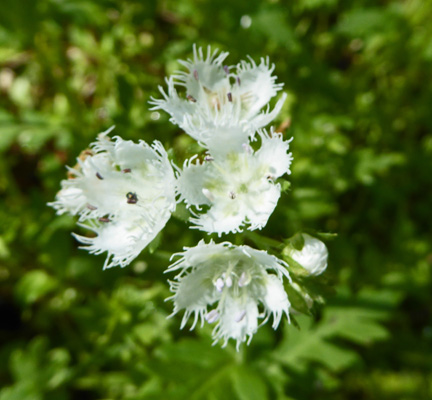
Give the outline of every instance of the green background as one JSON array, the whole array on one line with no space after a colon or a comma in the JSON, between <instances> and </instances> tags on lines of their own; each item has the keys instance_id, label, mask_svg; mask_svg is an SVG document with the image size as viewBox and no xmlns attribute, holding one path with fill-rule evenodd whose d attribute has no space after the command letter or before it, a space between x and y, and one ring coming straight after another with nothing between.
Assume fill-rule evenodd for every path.
<instances>
[{"instance_id":1,"label":"green background","mask_svg":"<svg viewBox=\"0 0 432 400\"><path fill-rule=\"evenodd\" d=\"M431 222L432 218L432 23L432 2L427 0L385 1L360 0L238 1L181 0L143 1L2 0L0 18L0 400L181 399L354 399L432 399L432 276ZM104 256L94 257L79 249L70 232L79 230L70 216L57 217L45 204L53 199L65 174L65 165L74 165L76 156L102 131L115 124L115 133L126 139L161 140L179 164L200 149L164 115L148 111L149 96L158 96L157 86L180 65L175 60L190 57L193 43L231 52L227 62L232 65L249 55L256 60L268 54L289 98L274 124L287 126L285 137L294 136L291 190L284 194L262 235L283 241L299 230L312 229L339 234L327 243L331 256L326 276L335 291L327 290L325 307L315 307L312 316L296 316L300 330L284 321L276 332L266 325L237 353L233 345L211 347L210 328L179 331L181 315L166 320L172 309L164 273L171 254L196 243L204 235L188 229L179 210L162 233L128 268L102 271Z\"/></svg>"}]
</instances>

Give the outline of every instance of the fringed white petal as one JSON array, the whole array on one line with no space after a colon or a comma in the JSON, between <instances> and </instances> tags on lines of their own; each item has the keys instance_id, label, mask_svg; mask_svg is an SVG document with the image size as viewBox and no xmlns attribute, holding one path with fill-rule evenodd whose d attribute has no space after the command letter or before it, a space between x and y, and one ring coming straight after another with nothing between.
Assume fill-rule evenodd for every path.
<instances>
[{"instance_id":1,"label":"fringed white petal","mask_svg":"<svg viewBox=\"0 0 432 400\"><path fill-rule=\"evenodd\" d=\"M259 251L246 246L235 246L228 242L217 244L212 242L205 244L202 240L196 247L186 248L184 252L177 255L181 258L169 268L167 272L180 271L170 284L171 290L174 294L170 299L174 302L174 313L184 310L182 326L193 316L192 330L198 321L214 324L213 336L214 342L222 341L224 347L231 338L235 341L238 349L242 342L249 342L259 326L259 321L264 324L272 314L273 318L273 328L277 327L284 312L289 319L289 302L283 287L283 277L289 278L285 263L264 251ZM260 304L264 309L264 313L258 313Z\"/></svg>"}]
</instances>

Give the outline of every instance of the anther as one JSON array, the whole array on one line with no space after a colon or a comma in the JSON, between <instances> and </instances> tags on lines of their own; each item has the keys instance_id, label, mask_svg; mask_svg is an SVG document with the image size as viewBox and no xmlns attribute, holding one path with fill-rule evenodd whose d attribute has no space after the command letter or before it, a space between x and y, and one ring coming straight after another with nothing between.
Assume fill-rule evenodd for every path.
<instances>
[{"instance_id":1,"label":"anther","mask_svg":"<svg viewBox=\"0 0 432 400\"><path fill-rule=\"evenodd\" d=\"M131 171L131 169L129 168L125 168L127 169L123 169L122 172L125 173L130 173Z\"/></svg>"},{"instance_id":2,"label":"anther","mask_svg":"<svg viewBox=\"0 0 432 400\"><path fill-rule=\"evenodd\" d=\"M230 91L228 94L227 92L228 101L231 102L232 102L232 94Z\"/></svg>"},{"instance_id":3,"label":"anther","mask_svg":"<svg viewBox=\"0 0 432 400\"><path fill-rule=\"evenodd\" d=\"M238 312L235 318L234 317L235 322L239 322L243 320L246 314L246 311L244 310L239 312Z\"/></svg>"},{"instance_id":4,"label":"anther","mask_svg":"<svg viewBox=\"0 0 432 400\"><path fill-rule=\"evenodd\" d=\"M98 218L99 221L105 223L107 223L111 221L109 218L105 217L102 217Z\"/></svg>"},{"instance_id":5,"label":"anther","mask_svg":"<svg viewBox=\"0 0 432 400\"><path fill-rule=\"evenodd\" d=\"M214 160L215 159L211 156L210 155L206 155L204 158L205 161L210 162Z\"/></svg>"},{"instance_id":6,"label":"anther","mask_svg":"<svg viewBox=\"0 0 432 400\"><path fill-rule=\"evenodd\" d=\"M224 65L223 68L226 74L228 75L229 73L229 67L226 65Z\"/></svg>"},{"instance_id":7,"label":"anther","mask_svg":"<svg viewBox=\"0 0 432 400\"><path fill-rule=\"evenodd\" d=\"M232 279L229 275L225 280L225 283L227 287L231 287L232 285Z\"/></svg>"},{"instance_id":8,"label":"anther","mask_svg":"<svg viewBox=\"0 0 432 400\"><path fill-rule=\"evenodd\" d=\"M128 205L129 204L136 204L138 200L136 193L130 192L129 191L126 195Z\"/></svg>"},{"instance_id":9,"label":"anther","mask_svg":"<svg viewBox=\"0 0 432 400\"><path fill-rule=\"evenodd\" d=\"M243 287L247 285L249 283L250 279L250 277L244 272L243 271L238 281L238 285L239 287Z\"/></svg>"},{"instance_id":10,"label":"anther","mask_svg":"<svg viewBox=\"0 0 432 400\"><path fill-rule=\"evenodd\" d=\"M216 289L218 292L222 292L222 290L225 285L224 281L220 278L218 278L214 284L216 288Z\"/></svg>"},{"instance_id":11,"label":"anther","mask_svg":"<svg viewBox=\"0 0 432 400\"><path fill-rule=\"evenodd\" d=\"M206 314L205 319L208 321L206 322L212 323L216 322L219 318L219 312L217 310L213 310Z\"/></svg>"},{"instance_id":12,"label":"anther","mask_svg":"<svg viewBox=\"0 0 432 400\"><path fill-rule=\"evenodd\" d=\"M267 174L266 179L272 182L274 181L274 177L272 175L268 175Z\"/></svg>"},{"instance_id":13,"label":"anther","mask_svg":"<svg viewBox=\"0 0 432 400\"><path fill-rule=\"evenodd\" d=\"M89 210L93 210L92 211L97 209L97 207L90 204L87 204L86 206Z\"/></svg>"},{"instance_id":14,"label":"anther","mask_svg":"<svg viewBox=\"0 0 432 400\"><path fill-rule=\"evenodd\" d=\"M189 100L191 102L195 103L197 101L192 95L188 94L186 97L188 101Z\"/></svg>"},{"instance_id":15,"label":"anther","mask_svg":"<svg viewBox=\"0 0 432 400\"><path fill-rule=\"evenodd\" d=\"M203 188L202 191L203 194L209 201L214 202L215 199L214 196L211 191L205 188Z\"/></svg>"},{"instance_id":16,"label":"anther","mask_svg":"<svg viewBox=\"0 0 432 400\"><path fill-rule=\"evenodd\" d=\"M253 151L251 146L249 144L245 143L244 144L243 142L242 147L244 150L246 154L251 155Z\"/></svg>"},{"instance_id":17,"label":"anther","mask_svg":"<svg viewBox=\"0 0 432 400\"><path fill-rule=\"evenodd\" d=\"M194 78L197 80L199 79L198 72L197 70L194 70L193 73Z\"/></svg>"},{"instance_id":18,"label":"anther","mask_svg":"<svg viewBox=\"0 0 432 400\"><path fill-rule=\"evenodd\" d=\"M103 180L104 179L98 171L96 174L96 176L98 179Z\"/></svg>"},{"instance_id":19,"label":"anther","mask_svg":"<svg viewBox=\"0 0 432 400\"><path fill-rule=\"evenodd\" d=\"M240 86L241 85L241 81L239 77L237 77L236 80L237 80L237 84Z\"/></svg>"},{"instance_id":20,"label":"anther","mask_svg":"<svg viewBox=\"0 0 432 400\"><path fill-rule=\"evenodd\" d=\"M229 194L229 198L233 200L236 198L236 194L234 192L230 191Z\"/></svg>"}]
</instances>

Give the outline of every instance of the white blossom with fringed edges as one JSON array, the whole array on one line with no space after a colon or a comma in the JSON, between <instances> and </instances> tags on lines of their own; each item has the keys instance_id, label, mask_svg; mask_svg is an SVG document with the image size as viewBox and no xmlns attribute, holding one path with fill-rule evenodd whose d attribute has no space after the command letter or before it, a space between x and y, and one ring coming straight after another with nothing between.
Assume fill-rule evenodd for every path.
<instances>
[{"instance_id":1,"label":"white blossom with fringed edges","mask_svg":"<svg viewBox=\"0 0 432 400\"><path fill-rule=\"evenodd\" d=\"M248 225L249 230L260 229L265 226L277 203L280 196L281 186L274 181L285 173L289 174L292 155L288 153L289 141L283 140L282 135L277 133L261 130L258 134L261 139L261 147L255 153L249 145L242 146L242 152L232 152L222 156L206 157L202 164L194 158L187 161L177 178L177 190L180 196L180 200L184 200L194 216L191 220L195 228L211 233L216 232L219 236L224 233L241 231L244 225Z\"/></svg>"},{"instance_id":2,"label":"white blossom with fringed edges","mask_svg":"<svg viewBox=\"0 0 432 400\"><path fill-rule=\"evenodd\" d=\"M58 193L55 201L48 204L57 210L57 214L68 213L79 216L79 224L95 233L95 238L74 234L78 241L84 244L86 249L95 254L107 253L104 269L119 265L123 267L129 264L155 237L165 225L175 207L175 180L173 170L162 144L156 141L150 146L142 140L138 144L115 137L111 140L107 135L112 128L98 136L97 141L91 145L89 150L84 151L78 159L78 164L73 168L69 168L69 179L62 181L62 188Z\"/></svg>"},{"instance_id":3,"label":"white blossom with fringed edges","mask_svg":"<svg viewBox=\"0 0 432 400\"><path fill-rule=\"evenodd\" d=\"M249 62L241 61L235 68L223 64L229 53L208 50L205 58L202 48L194 47L193 58L186 61L180 60L181 64L186 68L187 72L179 71L167 79L168 91L159 86L163 99L151 99L150 103L154 106L152 110L162 109L171 115L171 122L179 126L202 145L207 148L213 153L227 149L234 151L240 150L242 144L248 143L248 138L254 136L255 132L270 123L279 112L286 98L285 93L277 103L273 110L270 110L268 103L284 85L275 83L277 77L273 75L274 67L267 59L262 58L258 65L249 57ZM178 90L180 86L184 91L184 95L179 95ZM266 111L260 111L266 106Z\"/></svg>"},{"instance_id":4,"label":"white blossom with fringed edges","mask_svg":"<svg viewBox=\"0 0 432 400\"><path fill-rule=\"evenodd\" d=\"M201 240L196 247L188 248L182 253L175 254L181 258L168 268L167 272L180 271L170 284L173 295L170 299L174 302L174 310L172 315L184 310L181 328L183 328L191 316L193 317L192 330L199 322L215 323L213 334L214 344L222 339L224 347L230 339L234 339L238 349L241 342L249 342L259 326L259 322L264 325L271 315L273 320L272 327L277 328L284 313L289 320L290 304L282 282L284 277L291 281L284 262L264 251L259 251L246 246L235 246L228 242L216 244L211 241L208 245Z\"/></svg>"}]
</instances>

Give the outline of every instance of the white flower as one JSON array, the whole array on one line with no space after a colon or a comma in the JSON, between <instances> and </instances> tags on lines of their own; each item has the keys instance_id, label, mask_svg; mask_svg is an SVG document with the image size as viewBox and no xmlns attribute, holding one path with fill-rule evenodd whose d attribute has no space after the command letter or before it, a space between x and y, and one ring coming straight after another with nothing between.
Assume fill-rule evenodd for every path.
<instances>
[{"instance_id":1,"label":"white flower","mask_svg":"<svg viewBox=\"0 0 432 400\"><path fill-rule=\"evenodd\" d=\"M174 294L171 298L174 303L174 310L173 315L184 309L181 329L192 315L193 317L192 330L200 319L202 326L205 320L209 323L216 323L213 333L214 344L223 339L224 347L230 338L235 340L238 348L241 342L250 341L253 335L257 331L260 318L263 325L272 314L273 320L272 327L276 330L284 313L289 320L289 312L290 304L283 285L283 277L290 279L285 263L264 251L259 251L246 246L235 246L227 242L216 244L211 241L208 245L201 241L196 247L186 248L177 262L170 266L167 272L180 271L175 280L170 282L171 290Z\"/></svg>"},{"instance_id":2,"label":"white flower","mask_svg":"<svg viewBox=\"0 0 432 400\"><path fill-rule=\"evenodd\" d=\"M290 172L289 168L292 160L292 155L288 152L289 142L284 140L280 134L272 132L269 136L265 131L260 131L259 135L262 143L260 149L254 153L249 145L243 146L242 151L238 153L234 152L230 153L225 156L216 155L208 161L192 163L194 158L185 163L183 170L179 175L177 181L177 189L181 198L185 201L188 207L194 206L195 210L202 211L201 206L205 206L207 211L199 214L192 210L195 217L190 219L198 229L208 232L224 233L241 231L243 225L248 224L250 230L260 229L266 225L268 219L275 207L280 196L280 184L274 182L276 178Z\"/></svg>"},{"instance_id":3,"label":"white flower","mask_svg":"<svg viewBox=\"0 0 432 400\"><path fill-rule=\"evenodd\" d=\"M156 141L150 146L141 140L138 144L115 137L113 141L107 135L113 128L99 135L95 143L79 157L77 166L69 169L70 178L62 181L62 188L56 196L56 201L48 204L57 209L57 214L69 213L73 215L79 215L79 224L97 233L97 237L88 237L73 235L92 253L98 254L108 252L104 268L119 265L123 267L130 263L154 238L165 225L175 207L175 180L172 168L162 144Z\"/></svg>"},{"instance_id":4,"label":"white flower","mask_svg":"<svg viewBox=\"0 0 432 400\"><path fill-rule=\"evenodd\" d=\"M308 271L310 275L319 275L324 272L327 267L328 252L327 248L323 242L303 232L304 245L302 249L300 250L293 249L289 254L292 259L298 263Z\"/></svg>"},{"instance_id":5,"label":"white flower","mask_svg":"<svg viewBox=\"0 0 432 400\"><path fill-rule=\"evenodd\" d=\"M167 79L168 89L167 94L162 87L159 87L164 99L153 99L149 102L154 105L153 110L162 109L171 115L171 121L178 125L197 141L214 153L214 146L218 150L228 149L235 150L248 141L249 136L253 137L255 131L265 126L272 121L279 112L286 97L285 93L271 112L268 106L269 101L282 88L282 84L275 84L276 76L272 75L275 66L270 64L268 59L262 59L258 66L251 58L249 62L242 61L235 67L229 67L222 64L229 53L208 50L205 58L202 49L194 47L194 59L179 62L187 68L186 72L179 72ZM180 85L185 91L184 97L179 96L177 89ZM266 112L260 110L267 105ZM236 69L235 73L230 71Z\"/></svg>"}]
</instances>

